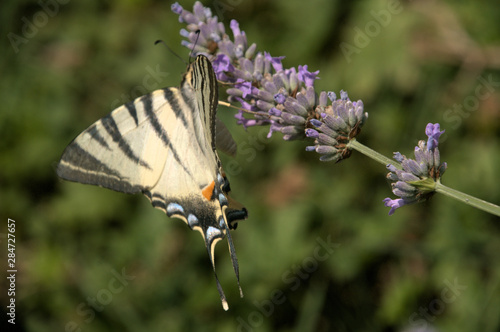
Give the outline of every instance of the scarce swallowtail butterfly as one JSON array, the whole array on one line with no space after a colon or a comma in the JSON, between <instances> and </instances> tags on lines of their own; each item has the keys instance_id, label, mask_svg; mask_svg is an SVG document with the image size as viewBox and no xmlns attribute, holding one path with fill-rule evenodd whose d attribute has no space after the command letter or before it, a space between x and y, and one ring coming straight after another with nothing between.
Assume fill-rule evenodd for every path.
<instances>
[{"instance_id":1,"label":"scarce swallowtail butterfly","mask_svg":"<svg viewBox=\"0 0 500 332\"><path fill-rule=\"evenodd\" d=\"M239 270L235 250L229 229L236 229L237 221L247 219L247 210L240 204L229 197L230 186L215 148L216 144L229 153L235 152L236 146L229 133L216 118L218 92L216 76L209 59L203 55L198 55L194 62L189 65L179 88L164 88L138 98L116 109L87 128L67 146L57 166L57 175L66 180L95 185L126 193L143 193L151 202L154 207L163 211L170 217L182 219L192 229L200 232L204 240L213 269L223 308L228 309L227 301L215 271L214 248L217 242L227 236L229 249L241 296L243 296L239 282ZM218 131L216 136L216 122Z\"/></svg>"}]
</instances>

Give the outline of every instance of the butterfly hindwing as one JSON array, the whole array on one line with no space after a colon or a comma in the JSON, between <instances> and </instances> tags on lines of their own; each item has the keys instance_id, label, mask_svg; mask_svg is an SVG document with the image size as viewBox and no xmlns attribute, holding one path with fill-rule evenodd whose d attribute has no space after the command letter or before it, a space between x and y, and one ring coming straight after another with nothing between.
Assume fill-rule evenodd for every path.
<instances>
[{"instance_id":1,"label":"butterfly hindwing","mask_svg":"<svg viewBox=\"0 0 500 332\"><path fill-rule=\"evenodd\" d=\"M227 236L234 270L239 284L238 264L229 229L235 229L237 221L247 217L246 209L228 197L229 183L225 175L215 148L216 113L218 96L215 74L208 58L200 54L188 68L179 88L166 88L152 92L116 109L107 116L97 121L73 140L65 150L57 168L58 176L67 180L96 185L127 193L143 193L151 202L153 206L165 212L168 216L183 219L191 229L199 231L203 237L215 274L214 249L217 242ZM229 308L216 274L216 282L224 309Z\"/></svg>"}]
</instances>

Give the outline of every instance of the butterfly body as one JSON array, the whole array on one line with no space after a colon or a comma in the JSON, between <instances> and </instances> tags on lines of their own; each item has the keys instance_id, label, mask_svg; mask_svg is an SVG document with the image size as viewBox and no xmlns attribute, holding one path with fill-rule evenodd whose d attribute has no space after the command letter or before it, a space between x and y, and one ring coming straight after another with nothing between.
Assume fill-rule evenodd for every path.
<instances>
[{"instance_id":1,"label":"butterfly body","mask_svg":"<svg viewBox=\"0 0 500 332\"><path fill-rule=\"evenodd\" d=\"M154 207L163 211L170 217L182 219L191 229L201 232L215 273L214 252L216 243L227 236L234 269L239 283L238 265L229 229L235 229L237 221L247 217L247 209L228 197L230 187L216 150L216 114L218 95L215 74L208 58L200 54L189 66L179 88L164 88L138 98L118 108L92 125L73 140L65 150L57 167L57 173L62 179L99 186L126 193L143 193L151 202ZM216 274L217 286L225 310L228 306ZM235 149L234 141L224 140L228 150Z\"/></svg>"}]
</instances>

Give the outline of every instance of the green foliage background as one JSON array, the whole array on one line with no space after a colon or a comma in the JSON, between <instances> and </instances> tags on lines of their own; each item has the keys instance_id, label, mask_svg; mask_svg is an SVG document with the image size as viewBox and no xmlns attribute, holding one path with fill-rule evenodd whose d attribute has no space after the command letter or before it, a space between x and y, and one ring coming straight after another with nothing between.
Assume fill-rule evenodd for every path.
<instances>
[{"instance_id":1,"label":"green foliage background","mask_svg":"<svg viewBox=\"0 0 500 332\"><path fill-rule=\"evenodd\" d=\"M115 107L150 90L179 84L186 65L154 41L161 38L185 60L189 51L180 46L180 23L170 9L171 2L146 0L60 1L56 11L44 10L36 1L7 1L1 3L0 158L1 271L7 271L7 217L16 221L16 325L9 327L21 331L402 331L407 328L434 328L438 331L500 331L500 219L439 195L426 203L405 207L389 217L381 199L391 195L384 167L357 153L340 164L320 163L316 154L304 152L306 142L285 142L278 136L265 140L268 128L244 129L234 124L231 109L218 110L241 147L235 160L223 156L235 197L246 205L251 216L233 232L245 297L240 300L226 245L221 243L216 250L217 269L230 306L229 312L222 311L207 255L199 234L151 207L145 197L131 196L96 187L60 181L55 174L55 163L72 138ZM500 8L495 1L398 1L400 12L389 16L382 27L375 18L395 2L379 0L339 1L316 0L308 1L217 0L205 2L229 29L230 19L237 19L249 40L274 56L285 55L285 67L308 64L310 70L320 70L319 90L348 91L352 100L362 99L370 116L358 140L387 156L398 150L410 157L428 122L440 122L447 136L440 146L442 158L449 166L442 183L495 203L500 203L500 101L499 84L493 85L484 99L475 97L482 78L500 82ZM323 261L315 253L326 254L318 243L330 240L336 247ZM4 311L8 302L6 277L1 278L0 302ZM122 271L135 278L122 287L113 278ZM461 114L453 111L454 104L462 105L478 100ZM358 48L347 57L340 47L344 42ZM88 299L99 297L106 303L92 309ZM161 74L152 80L145 77L158 68ZM39 25L33 30L25 29L26 21ZM372 35L362 41L359 31ZM23 41L12 44L13 33ZM194 2L180 2L188 10Z\"/></svg>"}]
</instances>

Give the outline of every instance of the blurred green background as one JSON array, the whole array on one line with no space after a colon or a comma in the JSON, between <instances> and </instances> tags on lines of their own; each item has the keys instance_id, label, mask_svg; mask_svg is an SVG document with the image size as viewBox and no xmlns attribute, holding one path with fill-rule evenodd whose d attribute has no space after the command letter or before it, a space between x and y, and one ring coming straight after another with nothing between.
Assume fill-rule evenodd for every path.
<instances>
[{"instance_id":1,"label":"blurred green background","mask_svg":"<svg viewBox=\"0 0 500 332\"><path fill-rule=\"evenodd\" d=\"M1 261L2 275L7 271L7 217L16 221L16 325L9 327L19 331L398 331L500 331L500 219L437 194L427 203L404 207L389 217L382 198L394 197L385 178L386 168L357 153L339 164L320 163L317 154L303 151L308 142L284 142L278 134L266 140L267 128L244 129L234 124L232 109L218 110L240 146L237 159L221 156L231 182L234 197L246 205L250 216L232 233L240 265L241 281L245 297L240 299L225 242L216 249L217 270L231 309L223 312L202 238L177 219L170 220L140 195L131 196L96 187L64 182L56 178L55 165L69 141L116 106L157 88L178 85L186 66L164 47L152 45L159 38L187 60L188 50L180 46L178 17L169 10L172 2L140 0L114 1L7 1L0 5L2 39L0 93L0 169ZM500 8L495 1L381 1L281 0L277 1L217 0L204 2L229 30L230 19L238 19L250 42L275 56L285 55L285 67L308 64L310 71L320 70L319 90L348 91L352 100L362 99L370 116L358 140L389 157L396 150L410 157L428 122L439 122L447 134L440 146L442 160L449 164L442 183L496 204L500 203L500 28ZM1 278L0 301L4 312L9 299L7 279ZM180 1L190 11L194 2ZM2 326L8 319L3 311Z\"/></svg>"}]
</instances>

